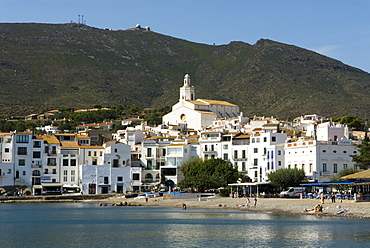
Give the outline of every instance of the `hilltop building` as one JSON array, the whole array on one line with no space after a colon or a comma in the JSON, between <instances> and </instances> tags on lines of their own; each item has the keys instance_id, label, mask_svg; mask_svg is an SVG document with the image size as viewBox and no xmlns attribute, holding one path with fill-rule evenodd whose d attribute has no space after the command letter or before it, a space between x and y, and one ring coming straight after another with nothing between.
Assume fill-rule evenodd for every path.
<instances>
[{"instance_id":1,"label":"hilltop building","mask_svg":"<svg viewBox=\"0 0 370 248\"><path fill-rule=\"evenodd\" d=\"M208 126L212 125L213 121L218 118L233 118L239 116L239 108L238 106L225 101L211 100L203 99L199 99L195 100L195 87L191 83L190 77L187 73L184 78L184 85L180 89L180 95L179 102L172 107L172 111L164 116L163 117L163 124L167 125L172 124L194 129L199 130Z\"/></svg>"}]
</instances>

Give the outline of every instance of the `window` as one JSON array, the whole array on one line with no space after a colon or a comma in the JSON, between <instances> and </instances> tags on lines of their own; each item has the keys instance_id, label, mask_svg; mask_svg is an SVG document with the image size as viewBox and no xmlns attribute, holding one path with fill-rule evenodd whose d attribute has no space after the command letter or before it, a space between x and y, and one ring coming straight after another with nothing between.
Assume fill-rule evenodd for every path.
<instances>
[{"instance_id":1,"label":"window","mask_svg":"<svg viewBox=\"0 0 370 248\"><path fill-rule=\"evenodd\" d=\"M258 148L254 148L254 153L258 153Z\"/></svg>"},{"instance_id":2,"label":"window","mask_svg":"<svg viewBox=\"0 0 370 248\"><path fill-rule=\"evenodd\" d=\"M132 174L133 180L140 180L140 174L138 173L134 173Z\"/></svg>"},{"instance_id":3,"label":"window","mask_svg":"<svg viewBox=\"0 0 370 248\"><path fill-rule=\"evenodd\" d=\"M33 147L38 148L42 147L41 146L41 141L34 141L33 143Z\"/></svg>"},{"instance_id":4,"label":"window","mask_svg":"<svg viewBox=\"0 0 370 248\"><path fill-rule=\"evenodd\" d=\"M335 162L333 165L333 173L337 173L337 165Z\"/></svg>"},{"instance_id":5,"label":"window","mask_svg":"<svg viewBox=\"0 0 370 248\"><path fill-rule=\"evenodd\" d=\"M147 169L152 170L153 169L152 166L152 160L148 160L147 163Z\"/></svg>"},{"instance_id":6,"label":"window","mask_svg":"<svg viewBox=\"0 0 370 248\"><path fill-rule=\"evenodd\" d=\"M327 172L327 164L325 163L323 163L323 172Z\"/></svg>"},{"instance_id":7,"label":"window","mask_svg":"<svg viewBox=\"0 0 370 248\"><path fill-rule=\"evenodd\" d=\"M37 151L33 152L33 158L41 158L41 152Z\"/></svg>"},{"instance_id":8,"label":"window","mask_svg":"<svg viewBox=\"0 0 370 248\"><path fill-rule=\"evenodd\" d=\"M56 164L56 158L48 158L47 164L53 166L57 165Z\"/></svg>"},{"instance_id":9,"label":"window","mask_svg":"<svg viewBox=\"0 0 370 248\"><path fill-rule=\"evenodd\" d=\"M64 182L67 182L68 178L67 179L68 173L67 169L66 171L65 169L63 172L63 178Z\"/></svg>"},{"instance_id":10,"label":"window","mask_svg":"<svg viewBox=\"0 0 370 248\"><path fill-rule=\"evenodd\" d=\"M71 173L71 181L74 182L75 180L75 170L72 170Z\"/></svg>"},{"instance_id":11,"label":"window","mask_svg":"<svg viewBox=\"0 0 370 248\"><path fill-rule=\"evenodd\" d=\"M254 160L254 166L257 166L258 164L258 159L256 157Z\"/></svg>"},{"instance_id":12,"label":"window","mask_svg":"<svg viewBox=\"0 0 370 248\"><path fill-rule=\"evenodd\" d=\"M119 166L119 160L117 159L113 159L113 167L118 168Z\"/></svg>"},{"instance_id":13,"label":"window","mask_svg":"<svg viewBox=\"0 0 370 248\"><path fill-rule=\"evenodd\" d=\"M29 143L29 135L17 135L16 138L16 143Z\"/></svg>"},{"instance_id":14,"label":"window","mask_svg":"<svg viewBox=\"0 0 370 248\"><path fill-rule=\"evenodd\" d=\"M9 148L5 148L4 152L7 153L9 153Z\"/></svg>"},{"instance_id":15,"label":"window","mask_svg":"<svg viewBox=\"0 0 370 248\"><path fill-rule=\"evenodd\" d=\"M70 162L70 166L76 166L76 159L71 159Z\"/></svg>"},{"instance_id":16,"label":"window","mask_svg":"<svg viewBox=\"0 0 370 248\"><path fill-rule=\"evenodd\" d=\"M68 159L63 159L63 166L68 166L69 162Z\"/></svg>"},{"instance_id":17,"label":"window","mask_svg":"<svg viewBox=\"0 0 370 248\"><path fill-rule=\"evenodd\" d=\"M147 148L147 157L152 157L152 148Z\"/></svg>"},{"instance_id":18,"label":"window","mask_svg":"<svg viewBox=\"0 0 370 248\"><path fill-rule=\"evenodd\" d=\"M32 172L32 176L40 176L41 174L40 170L35 170Z\"/></svg>"},{"instance_id":19,"label":"window","mask_svg":"<svg viewBox=\"0 0 370 248\"><path fill-rule=\"evenodd\" d=\"M17 155L27 155L27 147L18 147L18 150Z\"/></svg>"},{"instance_id":20,"label":"window","mask_svg":"<svg viewBox=\"0 0 370 248\"><path fill-rule=\"evenodd\" d=\"M119 182L123 181L123 177L122 176L118 176L117 179L117 181L121 181Z\"/></svg>"},{"instance_id":21,"label":"window","mask_svg":"<svg viewBox=\"0 0 370 248\"><path fill-rule=\"evenodd\" d=\"M18 162L18 166L25 166L25 159L19 159Z\"/></svg>"}]
</instances>

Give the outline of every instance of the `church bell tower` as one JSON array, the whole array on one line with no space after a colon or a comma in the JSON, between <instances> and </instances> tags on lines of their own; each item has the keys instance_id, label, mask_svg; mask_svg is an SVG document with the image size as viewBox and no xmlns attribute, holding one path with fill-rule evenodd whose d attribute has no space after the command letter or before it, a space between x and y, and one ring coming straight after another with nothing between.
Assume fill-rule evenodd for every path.
<instances>
[{"instance_id":1,"label":"church bell tower","mask_svg":"<svg viewBox=\"0 0 370 248\"><path fill-rule=\"evenodd\" d=\"M194 86L192 86L190 82L190 78L189 74L186 74L184 77L184 84L181 88L180 86L180 97L179 101L195 100L195 91Z\"/></svg>"}]
</instances>

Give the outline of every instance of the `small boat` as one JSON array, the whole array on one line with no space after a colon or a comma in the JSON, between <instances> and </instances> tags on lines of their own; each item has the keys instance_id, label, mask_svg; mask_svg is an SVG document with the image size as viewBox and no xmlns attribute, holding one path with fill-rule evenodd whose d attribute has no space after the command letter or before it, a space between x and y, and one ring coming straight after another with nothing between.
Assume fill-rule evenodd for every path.
<instances>
[{"instance_id":1,"label":"small boat","mask_svg":"<svg viewBox=\"0 0 370 248\"><path fill-rule=\"evenodd\" d=\"M336 215L339 215L347 212L350 210L347 210L343 209L345 210L340 210L336 212Z\"/></svg>"},{"instance_id":2,"label":"small boat","mask_svg":"<svg viewBox=\"0 0 370 248\"><path fill-rule=\"evenodd\" d=\"M138 194L135 193L131 194L125 195L125 198L134 198L138 196Z\"/></svg>"}]
</instances>

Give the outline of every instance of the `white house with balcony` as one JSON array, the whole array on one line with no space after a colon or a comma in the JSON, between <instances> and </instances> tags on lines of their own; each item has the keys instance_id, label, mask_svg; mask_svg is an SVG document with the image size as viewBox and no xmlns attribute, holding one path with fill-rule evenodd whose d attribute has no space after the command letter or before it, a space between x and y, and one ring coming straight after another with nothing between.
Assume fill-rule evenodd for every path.
<instances>
[{"instance_id":1,"label":"white house with balcony","mask_svg":"<svg viewBox=\"0 0 370 248\"><path fill-rule=\"evenodd\" d=\"M344 137L337 141L319 141L312 139L307 140L303 139L294 140L285 144L285 168L298 168L304 170L307 178L310 180L321 182L329 181L331 176L333 176L343 169L353 167L354 163L349 155L354 155L358 154L356 144Z\"/></svg>"}]
</instances>

